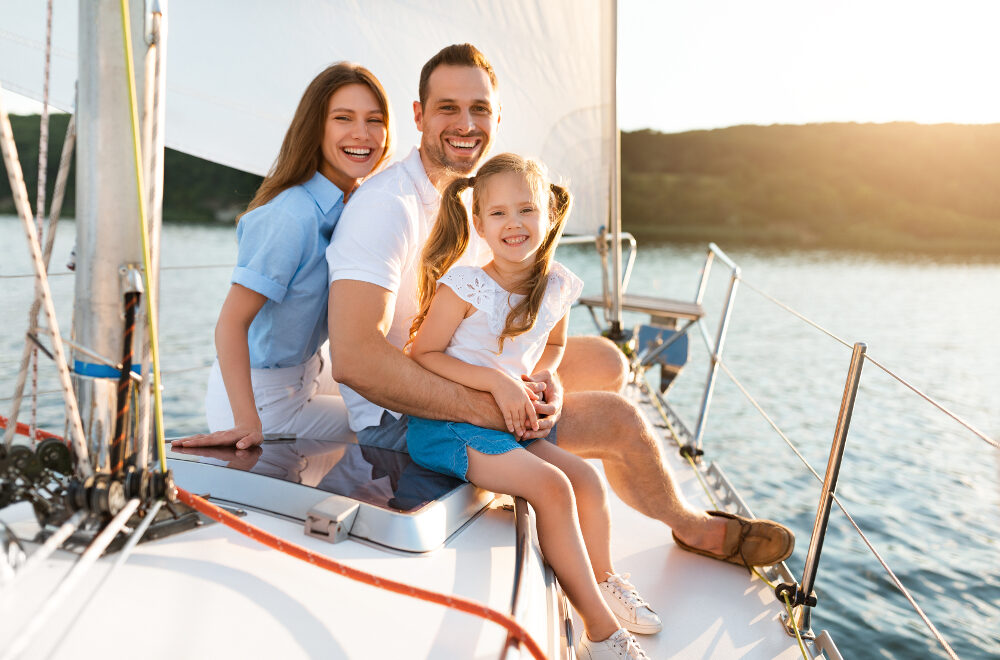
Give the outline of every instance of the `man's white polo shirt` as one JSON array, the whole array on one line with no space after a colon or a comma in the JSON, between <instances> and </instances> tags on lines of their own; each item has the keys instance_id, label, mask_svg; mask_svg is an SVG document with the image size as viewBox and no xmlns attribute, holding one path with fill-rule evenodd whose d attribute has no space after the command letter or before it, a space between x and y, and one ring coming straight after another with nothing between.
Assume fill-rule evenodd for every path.
<instances>
[{"instance_id":1,"label":"man's white polo shirt","mask_svg":"<svg viewBox=\"0 0 1000 660\"><path fill-rule=\"evenodd\" d=\"M408 156L365 182L350 198L337 225L326 253L331 283L338 280L354 280L374 284L395 294L394 315L386 340L400 349L405 345L412 320L417 311L417 278L422 250L435 221L440 204L440 196L425 172L418 149L414 148ZM347 386L341 385L340 391L348 408L351 429L355 432L380 423L384 409L368 401ZM481 265L489 247L471 230L470 246L457 265ZM399 413L387 411L398 419Z\"/></svg>"}]
</instances>

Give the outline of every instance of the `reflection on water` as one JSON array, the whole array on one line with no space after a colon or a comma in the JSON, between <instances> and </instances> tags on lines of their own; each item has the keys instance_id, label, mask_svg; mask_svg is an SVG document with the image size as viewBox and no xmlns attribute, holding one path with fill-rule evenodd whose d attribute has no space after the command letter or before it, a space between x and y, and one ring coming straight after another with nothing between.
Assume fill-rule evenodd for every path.
<instances>
[{"instance_id":1,"label":"reflection on water","mask_svg":"<svg viewBox=\"0 0 1000 660\"><path fill-rule=\"evenodd\" d=\"M866 341L870 354L995 438L1000 437L1000 349L994 335L1000 324L1000 263L994 260L965 261L834 253L732 250L747 282L739 289L725 354L727 364L822 475L824 471L851 351L781 311L750 288L755 286L786 302L849 342ZM1000 453L968 433L869 363L865 365L838 493L851 513L963 659L1000 656L1000 549ZM845 519L835 507L816 585L819 599L813 625L830 629L845 657L871 657L873 647L885 658L942 655ZM708 458L719 461L758 515L788 522L800 539L789 567L800 575L820 487L731 382L721 373L704 442ZM229 268L164 271L161 298L161 343L168 436L187 435L205 430L203 396L207 367L214 357L213 326L228 285ZM252 470L313 480L341 472L343 488L369 488L389 506L406 468L359 454L336 454L260 456ZM631 290L691 300L704 256L702 247L641 247ZM166 226L162 261L166 266L228 264L235 262L235 232L228 226ZM6 321L0 329L0 411L7 407L31 296L31 279L0 279L0 308ZM672 400L690 424L696 417L707 368L705 348L695 332L691 337L691 361L671 391ZM0 275L30 272L19 225L14 218L0 218ZM585 279L588 294L600 290L600 270L591 248L562 248L557 257ZM68 328L72 310L72 277L55 277L51 282L61 323ZM56 430L62 427L61 402L56 394L39 399L39 424ZM717 263L705 305L715 319L727 286L726 275ZM71 243L72 223L65 224L57 241L52 270L62 271ZM593 332L589 315L578 309L571 318L572 333ZM42 364L40 388L57 389L51 369Z\"/></svg>"}]
</instances>

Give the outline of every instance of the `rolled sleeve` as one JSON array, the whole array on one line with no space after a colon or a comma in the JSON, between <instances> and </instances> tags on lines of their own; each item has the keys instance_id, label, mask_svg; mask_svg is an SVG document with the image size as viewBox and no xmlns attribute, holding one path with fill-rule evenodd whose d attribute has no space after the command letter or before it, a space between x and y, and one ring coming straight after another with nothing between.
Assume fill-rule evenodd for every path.
<instances>
[{"instance_id":1,"label":"rolled sleeve","mask_svg":"<svg viewBox=\"0 0 1000 660\"><path fill-rule=\"evenodd\" d=\"M410 241L415 240L415 223L405 202L398 197L379 191L372 191L367 195L363 189L346 207L336 227L330 244L326 252L330 282L341 280L354 280L374 284L395 293L399 291L403 271L408 261Z\"/></svg>"},{"instance_id":2,"label":"rolled sleeve","mask_svg":"<svg viewBox=\"0 0 1000 660\"><path fill-rule=\"evenodd\" d=\"M264 206L249 213L242 218L238 227L239 248L236 267L233 272L231 281L261 294L277 303L282 302L288 290L289 283L301 265L303 257L308 251L310 237L314 238L316 228L306 226L315 223L311 217L295 216Z\"/></svg>"},{"instance_id":3,"label":"rolled sleeve","mask_svg":"<svg viewBox=\"0 0 1000 660\"><path fill-rule=\"evenodd\" d=\"M237 266L234 269L231 279L231 283L240 285L267 297L275 302L281 303L287 291L287 287L275 282L248 268Z\"/></svg>"}]
</instances>

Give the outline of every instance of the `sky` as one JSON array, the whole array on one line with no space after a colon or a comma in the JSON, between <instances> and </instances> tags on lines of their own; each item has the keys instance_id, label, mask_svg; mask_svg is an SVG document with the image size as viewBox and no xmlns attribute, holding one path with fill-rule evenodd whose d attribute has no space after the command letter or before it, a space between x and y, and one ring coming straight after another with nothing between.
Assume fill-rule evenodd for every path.
<instances>
[{"instance_id":1,"label":"sky","mask_svg":"<svg viewBox=\"0 0 1000 660\"><path fill-rule=\"evenodd\" d=\"M622 129L650 128L670 132L744 124L801 123L836 121L880 122L897 121L976 123L1000 123L1000 37L1000 2L989 0L673 0L661 2L619 0L619 123Z\"/></svg>"},{"instance_id":2,"label":"sky","mask_svg":"<svg viewBox=\"0 0 1000 660\"><path fill-rule=\"evenodd\" d=\"M1000 0L754 0L619 0L619 125L626 130L645 128L671 132L745 124L802 123L837 121L878 122L897 121L975 123L1000 123L1000 39L996 35L1000 21ZM9 94L4 99L12 113L40 112L40 104Z\"/></svg>"}]
</instances>

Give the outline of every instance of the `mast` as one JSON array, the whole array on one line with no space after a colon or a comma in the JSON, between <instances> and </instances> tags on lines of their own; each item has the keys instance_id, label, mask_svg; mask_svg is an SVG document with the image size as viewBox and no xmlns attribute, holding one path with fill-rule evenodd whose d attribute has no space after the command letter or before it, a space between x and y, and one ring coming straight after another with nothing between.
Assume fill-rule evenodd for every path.
<instances>
[{"instance_id":1,"label":"mast","mask_svg":"<svg viewBox=\"0 0 1000 660\"><path fill-rule=\"evenodd\" d=\"M611 14L607 23L608 31L610 69L608 79L610 98L610 126L611 148L610 189L610 225L612 263L610 325L610 339L619 339L622 335L621 301L623 293L621 289L622 279L621 218L621 168L620 135L617 118L617 57L618 11L617 0L611 0L609 9Z\"/></svg>"},{"instance_id":2,"label":"mast","mask_svg":"<svg viewBox=\"0 0 1000 660\"><path fill-rule=\"evenodd\" d=\"M120 4L118 0L79 0L78 114L76 287L74 305L74 332L76 343L90 352L74 351L74 382L93 467L104 473L112 468L109 447L116 431L125 421L116 419L119 397L119 372L113 365L123 362L126 315L126 299L132 307L141 291L140 278L142 257L132 138L127 129L131 122L127 67L124 54ZM144 43L145 6L143 0L129 0L133 43ZM140 51L133 66L141 80L145 69Z\"/></svg>"}]
</instances>

